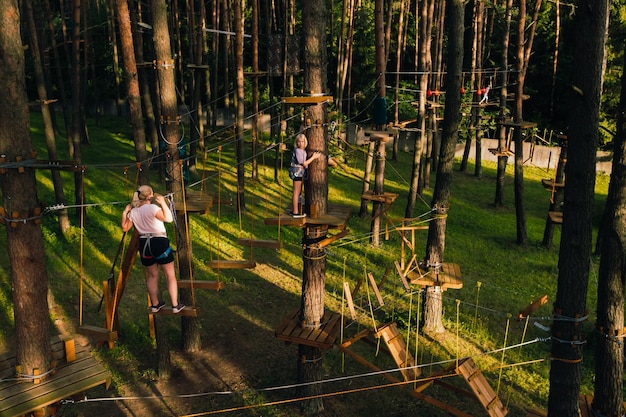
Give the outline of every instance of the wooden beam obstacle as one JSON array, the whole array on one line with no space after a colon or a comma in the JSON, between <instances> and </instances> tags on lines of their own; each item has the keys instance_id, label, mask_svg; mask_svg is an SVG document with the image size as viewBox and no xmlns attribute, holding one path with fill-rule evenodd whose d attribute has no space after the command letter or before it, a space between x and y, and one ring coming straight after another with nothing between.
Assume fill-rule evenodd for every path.
<instances>
[{"instance_id":1,"label":"wooden beam obstacle","mask_svg":"<svg viewBox=\"0 0 626 417\"><path fill-rule=\"evenodd\" d=\"M16 380L19 375L19 367L15 353L8 353L0 356L0 417L13 417L34 414L43 413L45 408L60 403L61 400L72 397L100 385L104 385L108 390L111 380L111 375L86 349L74 343L74 339L66 336L54 336L52 340L52 355L53 361L51 365L53 372L48 377L27 382Z\"/></svg>"}]
</instances>

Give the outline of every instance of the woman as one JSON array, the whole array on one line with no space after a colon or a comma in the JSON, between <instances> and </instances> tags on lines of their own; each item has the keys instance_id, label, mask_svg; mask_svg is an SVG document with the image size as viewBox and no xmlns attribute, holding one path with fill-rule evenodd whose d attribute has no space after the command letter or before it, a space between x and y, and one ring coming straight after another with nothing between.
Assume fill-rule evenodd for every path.
<instances>
[{"instance_id":1,"label":"woman","mask_svg":"<svg viewBox=\"0 0 626 417\"><path fill-rule=\"evenodd\" d=\"M321 156L321 152L316 151L307 159L306 147L308 146L308 140L304 134L301 133L296 136L294 150L292 154L292 159L290 169L290 177L292 178L293 182L292 212L291 213L294 218L299 218L306 217L306 214L301 212L299 209L299 202L302 191L304 176L309 164L314 160Z\"/></svg>"},{"instance_id":2,"label":"woman","mask_svg":"<svg viewBox=\"0 0 626 417\"><path fill-rule=\"evenodd\" d=\"M144 184L134 193L132 203L126 206L123 212L121 226L123 231L127 232L133 225L139 234L139 247L141 262L147 269L146 284L151 303L151 313L158 313L165 305L165 301L160 301L158 293L159 265L164 272L172 304L172 311L176 314L183 310L185 306L178 301L178 288L175 275L173 251L166 233L164 222L173 222L173 215L164 197L160 195L154 195L152 188Z\"/></svg>"}]
</instances>

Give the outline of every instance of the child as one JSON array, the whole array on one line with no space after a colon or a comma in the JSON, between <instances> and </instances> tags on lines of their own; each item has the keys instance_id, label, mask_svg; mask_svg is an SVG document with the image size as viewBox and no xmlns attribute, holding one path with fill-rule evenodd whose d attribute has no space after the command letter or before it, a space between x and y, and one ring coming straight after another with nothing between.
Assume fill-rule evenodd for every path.
<instances>
[{"instance_id":1,"label":"child","mask_svg":"<svg viewBox=\"0 0 626 417\"><path fill-rule=\"evenodd\" d=\"M301 218L307 215L299 210L299 202L302 191L303 183L306 170L311 162L318 158L322 155L321 152L316 151L307 159L306 147L308 146L308 140L304 134L301 133L296 136L294 150L292 154L292 158L291 165L289 169L293 183L292 212L291 214L295 218Z\"/></svg>"}]
</instances>

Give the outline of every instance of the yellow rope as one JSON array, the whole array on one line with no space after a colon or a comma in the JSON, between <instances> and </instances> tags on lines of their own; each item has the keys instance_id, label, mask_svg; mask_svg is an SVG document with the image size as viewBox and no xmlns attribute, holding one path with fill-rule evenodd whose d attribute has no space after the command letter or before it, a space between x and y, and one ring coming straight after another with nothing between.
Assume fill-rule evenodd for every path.
<instances>
[{"instance_id":1,"label":"yellow rope","mask_svg":"<svg viewBox=\"0 0 626 417\"><path fill-rule=\"evenodd\" d=\"M510 320L511 314L507 314L507 323L505 333L504 344L502 352L501 361L501 366L499 374L496 392L496 395L499 395L499 391L501 382L503 367L504 360L505 356L507 342L510 323Z\"/></svg>"}]
</instances>

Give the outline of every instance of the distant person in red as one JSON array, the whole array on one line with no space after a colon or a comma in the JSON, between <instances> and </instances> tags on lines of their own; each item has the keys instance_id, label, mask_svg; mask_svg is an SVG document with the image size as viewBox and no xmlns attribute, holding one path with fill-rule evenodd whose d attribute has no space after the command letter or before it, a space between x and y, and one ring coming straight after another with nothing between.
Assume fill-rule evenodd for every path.
<instances>
[{"instance_id":1,"label":"distant person in red","mask_svg":"<svg viewBox=\"0 0 626 417\"><path fill-rule=\"evenodd\" d=\"M293 149L291 164L289 170L290 177L293 181L293 186L292 209L291 215L295 218L299 218L306 217L306 214L302 212L299 202L302 191L303 184L308 166L311 162L320 157L323 153L316 151L307 159L306 147L308 146L308 141L305 135L301 133L296 136L294 151Z\"/></svg>"},{"instance_id":2,"label":"distant person in red","mask_svg":"<svg viewBox=\"0 0 626 417\"><path fill-rule=\"evenodd\" d=\"M159 280L159 264L165 275L174 313L178 313L186 307L178 301L178 286L176 280L174 264L174 255L167 236L164 222L173 223L173 215L164 197L160 195L155 195L151 187L147 185L143 185L134 193L132 202L124 210L121 223L122 231L127 232L133 225L139 234L139 249L141 262L146 268L147 273L146 280L147 289L150 299L152 313L156 313L165 306L165 302L159 300L158 292Z\"/></svg>"}]
</instances>

